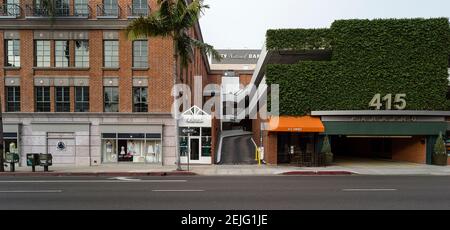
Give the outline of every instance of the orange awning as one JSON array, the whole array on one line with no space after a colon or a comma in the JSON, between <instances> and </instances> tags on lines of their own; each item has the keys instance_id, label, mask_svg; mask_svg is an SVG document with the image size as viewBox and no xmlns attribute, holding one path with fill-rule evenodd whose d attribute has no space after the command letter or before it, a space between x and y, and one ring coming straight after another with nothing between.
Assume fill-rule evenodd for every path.
<instances>
[{"instance_id":1,"label":"orange awning","mask_svg":"<svg viewBox=\"0 0 450 230\"><path fill-rule=\"evenodd\" d=\"M274 117L270 118L269 123L269 132L293 132L314 133L321 133L325 131L325 127L321 121L320 117L302 116L300 117L283 116L279 117Z\"/></svg>"}]
</instances>

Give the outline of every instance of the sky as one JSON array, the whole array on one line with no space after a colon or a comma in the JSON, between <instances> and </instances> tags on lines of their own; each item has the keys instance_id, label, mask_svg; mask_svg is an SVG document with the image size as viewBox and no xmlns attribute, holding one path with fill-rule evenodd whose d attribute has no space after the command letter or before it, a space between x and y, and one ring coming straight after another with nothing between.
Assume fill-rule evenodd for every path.
<instances>
[{"instance_id":1,"label":"sky","mask_svg":"<svg viewBox=\"0 0 450 230\"><path fill-rule=\"evenodd\" d=\"M204 41L212 45L217 49L259 49L263 47L267 29L286 28L329 28L333 21L339 19L362 19L385 18L418 18L445 17L450 18L450 0L445 0L205 0L204 2L210 6L200 20Z\"/></svg>"}]
</instances>

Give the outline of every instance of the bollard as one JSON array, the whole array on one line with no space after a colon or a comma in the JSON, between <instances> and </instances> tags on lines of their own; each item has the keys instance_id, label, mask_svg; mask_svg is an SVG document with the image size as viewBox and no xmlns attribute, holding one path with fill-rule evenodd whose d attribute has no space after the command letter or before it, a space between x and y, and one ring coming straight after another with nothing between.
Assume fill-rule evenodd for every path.
<instances>
[{"instance_id":1,"label":"bollard","mask_svg":"<svg viewBox=\"0 0 450 230\"><path fill-rule=\"evenodd\" d=\"M10 172L15 172L15 163L13 162L14 163L10 163Z\"/></svg>"}]
</instances>

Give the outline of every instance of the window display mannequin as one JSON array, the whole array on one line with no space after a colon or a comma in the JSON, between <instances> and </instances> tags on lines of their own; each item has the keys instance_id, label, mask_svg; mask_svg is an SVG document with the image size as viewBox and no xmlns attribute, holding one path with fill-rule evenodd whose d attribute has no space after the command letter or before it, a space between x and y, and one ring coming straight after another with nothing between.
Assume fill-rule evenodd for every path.
<instances>
[{"instance_id":1,"label":"window display mannequin","mask_svg":"<svg viewBox=\"0 0 450 230\"><path fill-rule=\"evenodd\" d=\"M155 157L155 153L154 148L152 144L150 144L149 146L148 144L147 152L147 156L148 154L146 161L147 159L147 163L148 162L154 163L156 161Z\"/></svg>"},{"instance_id":2,"label":"window display mannequin","mask_svg":"<svg viewBox=\"0 0 450 230\"><path fill-rule=\"evenodd\" d=\"M125 148L124 146L121 146L121 150L120 155L126 155Z\"/></svg>"},{"instance_id":3,"label":"window display mannequin","mask_svg":"<svg viewBox=\"0 0 450 230\"><path fill-rule=\"evenodd\" d=\"M128 143L128 156L131 157L135 155L136 155L136 146L134 142L135 141L131 141L129 142Z\"/></svg>"},{"instance_id":4,"label":"window display mannequin","mask_svg":"<svg viewBox=\"0 0 450 230\"><path fill-rule=\"evenodd\" d=\"M17 153L17 150L16 145L13 141L12 143L10 143L9 147L10 153Z\"/></svg>"},{"instance_id":5,"label":"window display mannequin","mask_svg":"<svg viewBox=\"0 0 450 230\"><path fill-rule=\"evenodd\" d=\"M106 143L106 153L110 153L108 154L112 153L112 150L113 146L111 142L111 141L108 140Z\"/></svg>"}]
</instances>

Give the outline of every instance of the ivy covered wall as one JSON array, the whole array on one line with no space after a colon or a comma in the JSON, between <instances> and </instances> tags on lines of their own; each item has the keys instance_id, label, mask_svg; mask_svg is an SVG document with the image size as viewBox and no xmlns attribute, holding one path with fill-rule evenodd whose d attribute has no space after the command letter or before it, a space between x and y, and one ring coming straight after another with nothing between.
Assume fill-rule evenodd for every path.
<instances>
[{"instance_id":1,"label":"ivy covered wall","mask_svg":"<svg viewBox=\"0 0 450 230\"><path fill-rule=\"evenodd\" d=\"M284 50L304 50L327 49L333 50L332 61L304 61L298 64L290 65L271 64L267 66L266 75L267 84L280 84L280 111L282 115L303 115L315 110L370 110L369 103L376 94L386 95L406 94L406 110L450 110L450 105L446 98L448 86L448 59L450 52L450 25L448 19L444 18L436 19L405 19L373 20L340 20L333 23L330 29L316 30L268 30L267 35L267 49L271 51Z\"/></svg>"}]
</instances>

